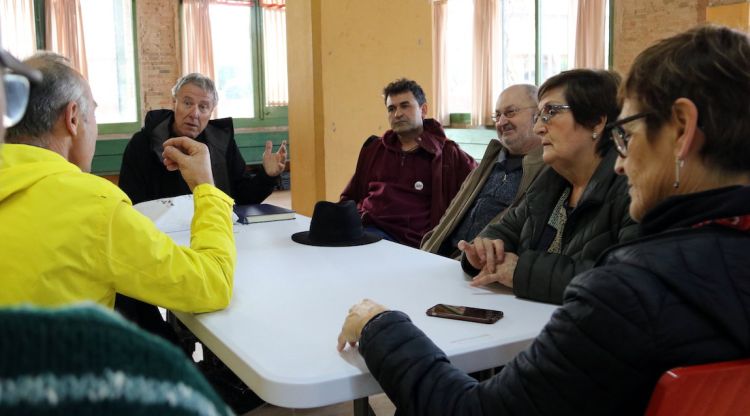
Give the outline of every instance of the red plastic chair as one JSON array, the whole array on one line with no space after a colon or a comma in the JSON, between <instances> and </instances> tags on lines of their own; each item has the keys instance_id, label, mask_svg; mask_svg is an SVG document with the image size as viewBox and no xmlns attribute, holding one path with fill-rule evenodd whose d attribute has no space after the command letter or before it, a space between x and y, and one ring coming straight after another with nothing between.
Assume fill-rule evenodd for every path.
<instances>
[{"instance_id":1,"label":"red plastic chair","mask_svg":"<svg viewBox=\"0 0 750 416\"><path fill-rule=\"evenodd\" d=\"M750 415L750 358L741 360L675 368L664 373L659 380L655 388L646 412L646 416L691 416Z\"/></svg>"}]
</instances>

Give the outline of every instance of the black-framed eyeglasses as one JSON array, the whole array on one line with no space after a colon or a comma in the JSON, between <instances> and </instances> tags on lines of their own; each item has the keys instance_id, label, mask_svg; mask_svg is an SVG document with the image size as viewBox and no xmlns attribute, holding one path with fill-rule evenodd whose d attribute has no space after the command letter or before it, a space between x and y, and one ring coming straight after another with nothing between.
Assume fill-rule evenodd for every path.
<instances>
[{"instance_id":1,"label":"black-framed eyeglasses","mask_svg":"<svg viewBox=\"0 0 750 416\"><path fill-rule=\"evenodd\" d=\"M511 119L515 117L518 113L524 110L529 109L536 108L536 106L530 106L526 107L522 107L520 108L516 107L512 107L508 108L504 111L500 112L501 111L497 111L491 116L494 123L500 121L501 116L507 119Z\"/></svg>"},{"instance_id":2,"label":"black-framed eyeglasses","mask_svg":"<svg viewBox=\"0 0 750 416\"><path fill-rule=\"evenodd\" d=\"M538 120L541 120L543 124L548 124L551 119L562 112L570 110L572 108L568 105L560 104L546 104L541 110L534 114L533 119L533 124L536 124Z\"/></svg>"},{"instance_id":3,"label":"black-framed eyeglasses","mask_svg":"<svg viewBox=\"0 0 750 416\"><path fill-rule=\"evenodd\" d=\"M631 136L622 126L633 121L649 116L653 113L650 112L642 112L610 123L605 126L605 130L609 129L611 132L611 137L615 144L618 153L622 158L626 158L628 146Z\"/></svg>"},{"instance_id":4,"label":"black-framed eyeglasses","mask_svg":"<svg viewBox=\"0 0 750 416\"><path fill-rule=\"evenodd\" d=\"M3 126L6 128L11 127L17 123L23 118L28 102L31 83L41 82L42 76L38 70L29 67L16 59L5 50L0 49L0 71L2 71L2 80L5 92L5 100L6 104L3 116Z\"/></svg>"}]
</instances>

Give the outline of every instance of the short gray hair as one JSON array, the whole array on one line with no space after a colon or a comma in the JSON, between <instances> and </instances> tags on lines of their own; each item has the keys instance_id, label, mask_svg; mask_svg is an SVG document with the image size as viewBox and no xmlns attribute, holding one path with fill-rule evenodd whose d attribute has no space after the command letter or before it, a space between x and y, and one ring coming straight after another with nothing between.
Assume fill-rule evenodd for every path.
<instances>
[{"instance_id":1,"label":"short gray hair","mask_svg":"<svg viewBox=\"0 0 750 416\"><path fill-rule=\"evenodd\" d=\"M171 91L173 99L176 99L177 94L182 87L187 84L192 84L200 88L211 96L213 101L213 106L216 106L218 102L218 94L213 80L199 73L191 73L181 77L173 87Z\"/></svg>"},{"instance_id":2,"label":"short gray hair","mask_svg":"<svg viewBox=\"0 0 750 416\"><path fill-rule=\"evenodd\" d=\"M49 144L47 136L53 129L56 122L69 102L77 102L84 120L89 116L89 110L93 107L86 96L87 83L80 74L70 66L69 60L58 54L46 51L41 51L23 61L29 66L39 70L42 74L42 81L37 84L33 84L30 91L27 109L24 116L20 122L6 131L6 142L11 143L20 143L34 145L47 148Z\"/></svg>"}]
</instances>

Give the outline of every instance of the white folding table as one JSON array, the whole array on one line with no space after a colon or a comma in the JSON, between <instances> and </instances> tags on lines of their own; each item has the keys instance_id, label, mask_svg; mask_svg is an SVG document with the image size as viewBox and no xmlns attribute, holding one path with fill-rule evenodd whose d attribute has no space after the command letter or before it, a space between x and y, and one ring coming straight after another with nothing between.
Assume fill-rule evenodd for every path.
<instances>
[{"instance_id":1,"label":"white folding table","mask_svg":"<svg viewBox=\"0 0 750 416\"><path fill-rule=\"evenodd\" d=\"M225 310L203 314L175 313L179 319L262 399L277 406L292 408L308 408L364 398L382 391L370 374L357 351L349 348L342 353L336 352L336 340L349 307L365 298L370 298L390 308L403 311L443 350L458 368L472 372L504 365L529 344L549 319L555 306L517 299L507 290L470 287L459 262L386 241L360 246L338 248L307 246L292 242L290 234L309 229L309 217L290 220L234 226L238 258L234 281L234 292L230 306ZM492 325L428 317L424 311L438 303L443 303L503 310L506 317ZM189 232L170 234L180 244L189 245Z\"/></svg>"}]
</instances>

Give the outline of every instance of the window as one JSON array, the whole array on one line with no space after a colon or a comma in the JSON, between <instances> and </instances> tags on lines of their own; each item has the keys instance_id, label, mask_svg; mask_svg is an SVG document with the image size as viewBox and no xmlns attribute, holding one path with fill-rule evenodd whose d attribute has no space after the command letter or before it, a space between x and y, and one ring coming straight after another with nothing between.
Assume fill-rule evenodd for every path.
<instances>
[{"instance_id":1,"label":"window","mask_svg":"<svg viewBox=\"0 0 750 416\"><path fill-rule=\"evenodd\" d=\"M490 108L494 109L494 101L502 90L511 85L521 83L541 84L551 76L576 66L576 39L578 27L579 0L446 0L435 3L445 15L443 27L436 27L444 41L438 50L445 55L437 62L445 62L445 68L437 68L438 82L444 82L440 97L436 97L438 111L437 118L447 123L449 113L460 113L486 111L488 114L472 114L472 119L490 123ZM472 49L476 43L475 35L491 39L491 58L488 64L491 77L486 81L477 82L488 68L477 68L478 62ZM479 33L474 24L474 19L486 19L487 4L493 4L491 24L481 23L488 33ZM477 97L486 97L480 92L491 90L492 103L485 103L482 110L478 110ZM604 10L604 27L608 28L609 9L607 0L601 0L600 10ZM609 37L606 29L602 35L605 58L609 52ZM475 16L474 8L481 6L483 11L480 17ZM601 65L609 64L608 60Z\"/></svg>"},{"instance_id":2,"label":"window","mask_svg":"<svg viewBox=\"0 0 750 416\"><path fill-rule=\"evenodd\" d=\"M552 76L560 72L574 67L576 27L578 0L540 0L540 18L541 34L540 45L541 59L539 64L541 73L539 79L540 84Z\"/></svg>"},{"instance_id":3,"label":"window","mask_svg":"<svg viewBox=\"0 0 750 416\"><path fill-rule=\"evenodd\" d=\"M131 0L80 0L85 43L88 78L93 95L97 102L96 116L98 124L133 123L138 122L138 111L136 87L133 33L133 13L131 7Z\"/></svg>"},{"instance_id":4,"label":"window","mask_svg":"<svg viewBox=\"0 0 750 416\"><path fill-rule=\"evenodd\" d=\"M472 39L464 34L473 32L473 17L474 11L473 0L454 0L448 2L446 13L447 21L445 33L446 46L445 50L448 57L448 65L446 73L447 85L450 96L449 110L453 113L470 113L472 108L472 97L471 93L472 79L472 67L464 63L472 61Z\"/></svg>"},{"instance_id":5,"label":"window","mask_svg":"<svg viewBox=\"0 0 750 416\"><path fill-rule=\"evenodd\" d=\"M224 4L211 4L209 8L213 51L215 81L219 97L219 104L217 108L217 117L253 118L255 114L255 101L254 74L252 55L252 32L253 26L252 11L249 3L228 3Z\"/></svg>"},{"instance_id":6,"label":"window","mask_svg":"<svg viewBox=\"0 0 750 416\"><path fill-rule=\"evenodd\" d=\"M18 58L23 59L33 54L36 50L36 41L34 8L34 4L33 0L3 0L0 4L0 25L2 41L2 47Z\"/></svg>"},{"instance_id":7,"label":"window","mask_svg":"<svg viewBox=\"0 0 750 416\"><path fill-rule=\"evenodd\" d=\"M187 1L183 3L182 28L194 27L203 19L208 19L209 29L182 37L184 56L188 57L183 62L183 73L200 72L214 79L219 95L216 117L235 117L235 125L242 127L262 125L286 124L288 96L286 52L286 33L285 0L258 0L254 1L232 0ZM211 44L211 51L201 51L201 56L194 52L195 57L190 57L187 51L199 49L192 45Z\"/></svg>"},{"instance_id":8,"label":"window","mask_svg":"<svg viewBox=\"0 0 750 416\"><path fill-rule=\"evenodd\" d=\"M139 113L133 28L134 24L132 0L4 0L0 5L3 45L20 58L28 57L38 49L49 49L67 57L75 68L88 80L97 104L96 115L100 133L129 133L139 127ZM45 41L45 31L49 35ZM46 28L45 21L50 25Z\"/></svg>"},{"instance_id":9,"label":"window","mask_svg":"<svg viewBox=\"0 0 750 416\"><path fill-rule=\"evenodd\" d=\"M270 107L286 107L288 103L288 96L286 40L286 25L285 0L266 0L261 3L263 23L263 54L265 81L265 106Z\"/></svg>"},{"instance_id":10,"label":"window","mask_svg":"<svg viewBox=\"0 0 750 416\"><path fill-rule=\"evenodd\" d=\"M535 27L535 12L534 3L527 0L510 0L500 3L496 24L500 29L495 32L501 33L493 53L493 68L499 68L493 71L493 97L497 97L506 86L521 83L535 83L536 72Z\"/></svg>"}]
</instances>

